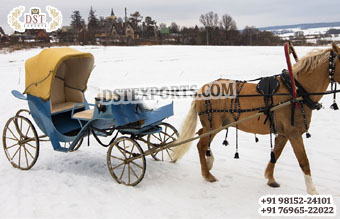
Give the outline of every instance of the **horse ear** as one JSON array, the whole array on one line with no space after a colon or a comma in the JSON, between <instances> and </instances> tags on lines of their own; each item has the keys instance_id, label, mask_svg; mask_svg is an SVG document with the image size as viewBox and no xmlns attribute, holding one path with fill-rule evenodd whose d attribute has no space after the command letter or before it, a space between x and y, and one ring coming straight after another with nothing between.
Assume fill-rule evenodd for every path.
<instances>
[{"instance_id":1,"label":"horse ear","mask_svg":"<svg viewBox=\"0 0 340 219\"><path fill-rule=\"evenodd\" d=\"M340 49L336 44L334 41L332 44L332 48L334 52L338 55L340 55Z\"/></svg>"}]
</instances>

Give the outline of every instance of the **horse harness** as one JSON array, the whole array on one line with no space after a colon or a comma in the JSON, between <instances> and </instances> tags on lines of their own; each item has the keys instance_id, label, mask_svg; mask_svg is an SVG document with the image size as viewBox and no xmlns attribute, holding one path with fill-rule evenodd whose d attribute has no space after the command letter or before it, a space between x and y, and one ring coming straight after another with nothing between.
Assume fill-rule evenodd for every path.
<instances>
[{"instance_id":1,"label":"horse harness","mask_svg":"<svg viewBox=\"0 0 340 219\"><path fill-rule=\"evenodd\" d=\"M236 85L236 93L235 98L231 99L230 105L230 109L213 109L210 98L205 98L205 111L199 112L199 116L207 115L210 126L210 132L212 129L212 113L230 112L236 122L240 117L241 113L248 112L263 112L267 116L264 122L265 124L269 119L271 153L271 162L274 163L276 162L275 156L273 152L272 139L272 133L277 134L274 112L270 112L270 110L273 106L273 96L280 94L276 94L280 84L277 78L279 75L282 82L289 91L293 98L293 93L292 84L287 70L285 68L281 74L268 77L259 78L251 81L259 81L256 88L259 94L253 96L263 96L265 105L264 107L260 107L247 109L241 109L239 98L243 96L240 93L245 83L250 81L235 81ZM318 110L322 108L321 104L312 100L309 95L315 95L315 94L307 92L299 82L295 78L295 84L298 97L302 96L303 100L298 102L294 99L291 99L292 104L291 113L291 125L294 126L294 121L295 109L299 107L301 110L307 138L312 137L308 131L308 125L303 104L305 104L312 110ZM335 58L336 56L331 49L329 60L329 77L331 85L331 90L333 93L333 103L331 107L334 111L339 109L336 103L336 92L337 84L334 79L335 67ZM236 125L236 152L234 158L239 159L238 146L238 125ZM214 83L221 79L218 79L210 83L205 95L207 97L211 95L211 88ZM209 138L208 148L206 152L206 156L211 156L210 146L212 138L210 133ZM227 138L228 134L228 129L226 129L226 135L223 143L226 147L228 144ZM256 143L258 140L255 133ZM338 56L339 60L340 56Z\"/></svg>"}]
</instances>

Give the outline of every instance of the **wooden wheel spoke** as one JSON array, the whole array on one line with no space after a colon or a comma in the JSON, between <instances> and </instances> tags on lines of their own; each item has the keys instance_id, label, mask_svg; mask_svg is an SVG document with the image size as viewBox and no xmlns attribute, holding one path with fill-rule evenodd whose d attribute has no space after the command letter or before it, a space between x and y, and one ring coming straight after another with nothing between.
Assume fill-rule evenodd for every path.
<instances>
[{"instance_id":1,"label":"wooden wheel spoke","mask_svg":"<svg viewBox=\"0 0 340 219\"><path fill-rule=\"evenodd\" d=\"M163 143L162 137L159 131L158 135L160 140L160 143Z\"/></svg>"},{"instance_id":2,"label":"wooden wheel spoke","mask_svg":"<svg viewBox=\"0 0 340 219\"><path fill-rule=\"evenodd\" d=\"M121 158L111 155L110 154L111 157L119 160L124 162L125 161Z\"/></svg>"},{"instance_id":3,"label":"wooden wheel spoke","mask_svg":"<svg viewBox=\"0 0 340 219\"><path fill-rule=\"evenodd\" d=\"M135 172L131 166L129 166L131 169L131 171L138 180L138 176Z\"/></svg>"},{"instance_id":4,"label":"wooden wheel spoke","mask_svg":"<svg viewBox=\"0 0 340 219\"><path fill-rule=\"evenodd\" d=\"M143 169L143 167L133 161L130 162L141 169Z\"/></svg>"},{"instance_id":5,"label":"wooden wheel spoke","mask_svg":"<svg viewBox=\"0 0 340 219\"><path fill-rule=\"evenodd\" d=\"M36 147L27 142L24 144L26 144L31 147L35 149L36 149Z\"/></svg>"},{"instance_id":6,"label":"wooden wheel spoke","mask_svg":"<svg viewBox=\"0 0 340 219\"><path fill-rule=\"evenodd\" d=\"M7 150L13 147L18 145L18 143L15 143L15 144L5 148L7 149Z\"/></svg>"},{"instance_id":7,"label":"wooden wheel spoke","mask_svg":"<svg viewBox=\"0 0 340 219\"><path fill-rule=\"evenodd\" d=\"M166 142L165 137L166 139L167 133L167 128L169 127L165 126L164 136L163 141L164 142Z\"/></svg>"},{"instance_id":8,"label":"wooden wheel spoke","mask_svg":"<svg viewBox=\"0 0 340 219\"><path fill-rule=\"evenodd\" d=\"M25 136L28 136L28 133L31 127L29 125L28 128L26 132Z\"/></svg>"},{"instance_id":9,"label":"wooden wheel spoke","mask_svg":"<svg viewBox=\"0 0 340 219\"><path fill-rule=\"evenodd\" d=\"M7 128L11 133L14 138L18 141L19 141L19 140L13 132L8 126Z\"/></svg>"},{"instance_id":10,"label":"wooden wheel spoke","mask_svg":"<svg viewBox=\"0 0 340 219\"><path fill-rule=\"evenodd\" d=\"M133 154L133 150L135 146L136 145L133 145L131 150L130 153L129 158L131 158Z\"/></svg>"},{"instance_id":11,"label":"wooden wheel spoke","mask_svg":"<svg viewBox=\"0 0 340 219\"><path fill-rule=\"evenodd\" d=\"M154 134L151 135L153 136L161 142L163 141Z\"/></svg>"},{"instance_id":12,"label":"wooden wheel spoke","mask_svg":"<svg viewBox=\"0 0 340 219\"><path fill-rule=\"evenodd\" d=\"M14 154L11 158L12 161L13 159L16 155L20 149L21 147L20 145Z\"/></svg>"},{"instance_id":13,"label":"wooden wheel spoke","mask_svg":"<svg viewBox=\"0 0 340 219\"><path fill-rule=\"evenodd\" d=\"M170 149L168 150L169 149L165 149L171 161L172 160L173 160L170 153L169 154Z\"/></svg>"},{"instance_id":14,"label":"wooden wheel spoke","mask_svg":"<svg viewBox=\"0 0 340 219\"><path fill-rule=\"evenodd\" d=\"M24 149L32 158L33 160L34 158L34 156L30 153L28 149L27 150L25 146Z\"/></svg>"},{"instance_id":15,"label":"wooden wheel spoke","mask_svg":"<svg viewBox=\"0 0 340 219\"><path fill-rule=\"evenodd\" d=\"M5 138L15 141L17 141L19 140L14 138L8 137L6 136Z\"/></svg>"},{"instance_id":16,"label":"wooden wheel spoke","mask_svg":"<svg viewBox=\"0 0 340 219\"><path fill-rule=\"evenodd\" d=\"M154 153L154 156L158 156L156 155L161 151L156 151L158 152Z\"/></svg>"},{"instance_id":17,"label":"wooden wheel spoke","mask_svg":"<svg viewBox=\"0 0 340 219\"><path fill-rule=\"evenodd\" d=\"M125 171L126 165L125 163L121 174L119 179L121 180Z\"/></svg>"},{"instance_id":18,"label":"wooden wheel spoke","mask_svg":"<svg viewBox=\"0 0 340 219\"><path fill-rule=\"evenodd\" d=\"M123 165L125 163L120 163L120 164L116 166L111 168L113 170Z\"/></svg>"},{"instance_id":19,"label":"wooden wheel spoke","mask_svg":"<svg viewBox=\"0 0 340 219\"><path fill-rule=\"evenodd\" d=\"M125 150L126 150L126 146L125 141L123 141L124 149Z\"/></svg>"},{"instance_id":20,"label":"wooden wheel spoke","mask_svg":"<svg viewBox=\"0 0 340 219\"><path fill-rule=\"evenodd\" d=\"M121 147L117 146L118 149L124 157L126 159L127 159L125 150L122 150Z\"/></svg>"},{"instance_id":21,"label":"wooden wheel spoke","mask_svg":"<svg viewBox=\"0 0 340 219\"><path fill-rule=\"evenodd\" d=\"M27 167L29 167L29 165L27 155L27 151L25 147L26 146L23 146L24 150L25 156Z\"/></svg>"},{"instance_id":22,"label":"wooden wheel spoke","mask_svg":"<svg viewBox=\"0 0 340 219\"><path fill-rule=\"evenodd\" d=\"M175 139L177 138L173 137L176 133L175 131L172 135L166 135L169 137L163 142L167 143L165 142L170 139L171 137L173 141L177 140Z\"/></svg>"}]
</instances>

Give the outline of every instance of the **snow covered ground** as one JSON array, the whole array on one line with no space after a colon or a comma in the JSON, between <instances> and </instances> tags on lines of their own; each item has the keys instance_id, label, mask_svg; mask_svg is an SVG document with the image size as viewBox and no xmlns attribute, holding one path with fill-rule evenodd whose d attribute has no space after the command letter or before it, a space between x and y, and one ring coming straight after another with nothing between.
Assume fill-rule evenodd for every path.
<instances>
[{"instance_id":1,"label":"snow covered ground","mask_svg":"<svg viewBox=\"0 0 340 219\"><path fill-rule=\"evenodd\" d=\"M40 156L35 166L30 171L21 171L13 168L1 150L0 157L0 218L262 218L258 213L259 206L258 200L262 195L275 194L306 194L303 176L289 142L276 166L275 175L277 180L281 185L280 189L267 187L263 174L268 161L270 149L268 136L259 136L260 142L255 144L253 135L241 132L239 140L240 160L234 160L235 130L229 132L229 147L222 146L225 132L219 133L211 146L215 156L215 163L212 173L220 180L215 183L207 183L201 176L197 150L194 143L188 154L179 163L157 162L148 156L145 178L137 187L127 187L116 183L110 175L106 165L106 149L101 147L92 139L90 148L84 143L78 152L66 154L54 151L49 143L41 143ZM250 79L280 73L286 66L282 47L205 47L183 46L120 47L74 47L82 51L93 52L96 66L88 83L87 98L91 103L99 88L106 89L168 85L200 85L221 77L235 79ZM310 131L312 138L304 140L309 158L314 182L320 194L332 195L339 212L340 200L340 137L339 133L340 119L340 112L330 110L331 96L322 98L325 109L314 112ZM26 59L38 53L41 49L32 49L0 55L0 86L1 98L0 117L1 131L5 123L18 109L27 107L26 102L15 99L9 92L13 89L24 90L24 63ZM175 115L166 121L179 128L190 106L191 99L175 99ZM298 55L302 56L313 48L307 47L296 47ZM161 104L147 101L147 104L155 105Z\"/></svg>"}]
</instances>

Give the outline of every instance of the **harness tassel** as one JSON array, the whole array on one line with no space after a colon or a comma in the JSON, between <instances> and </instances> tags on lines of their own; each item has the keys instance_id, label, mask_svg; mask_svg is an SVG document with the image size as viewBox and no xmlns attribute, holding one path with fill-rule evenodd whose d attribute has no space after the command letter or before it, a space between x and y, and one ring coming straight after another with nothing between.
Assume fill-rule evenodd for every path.
<instances>
[{"instance_id":1,"label":"harness tassel","mask_svg":"<svg viewBox=\"0 0 340 219\"><path fill-rule=\"evenodd\" d=\"M238 125L236 125L236 152L234 156L234 159L239 159L238 146Z\"/></svg>"},{"instance_id":2,"label":"harness tassel","mask_svg":"<svg viewBox=\"0 0 340 219\"><path fill-rule=\"evenodd\" d=\"M336 102L335 103L335 99L333 103L330 107L331 109L335 110L339 110L339 108Z\"/></svg>"},{"instance_id":3,"label":"harness tassel","mask_svg":"<svg viewBox=\"0 0 340 219\"><path fill-rule=\"evenodd\" d=\"M223 144L224 146L228 146L229 144L228 140L227 142L228 133L228 129L226 129L225 141L224 139Z\"/></svg>"},{"instance_id":4,"label":"harness tassel","mask_svg":"<svg viewBox=\"0 0 340 219\"><path fill-rule=\"evenodd\" d=\"M339 110L339 108L336 102L336 94L334 91L333 98L333 104L329 107L334 110ZM334 90L338 89L337 88L337 84L333 82L331 84L331 89L333 92L333 84L334 86Z\"/></svg>"}]
</instances>

